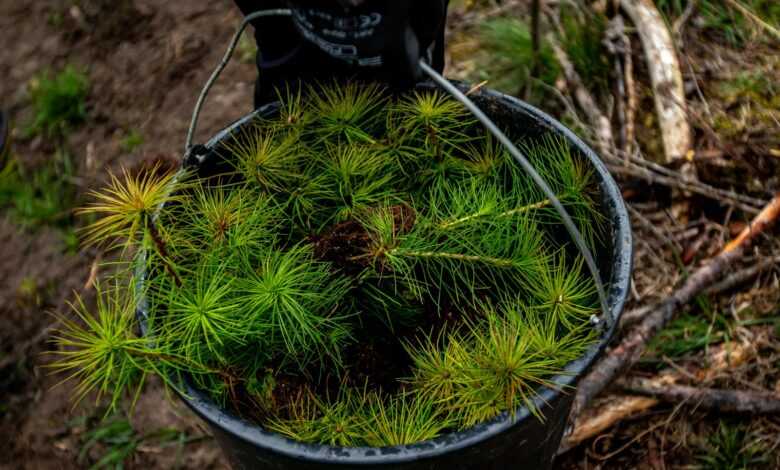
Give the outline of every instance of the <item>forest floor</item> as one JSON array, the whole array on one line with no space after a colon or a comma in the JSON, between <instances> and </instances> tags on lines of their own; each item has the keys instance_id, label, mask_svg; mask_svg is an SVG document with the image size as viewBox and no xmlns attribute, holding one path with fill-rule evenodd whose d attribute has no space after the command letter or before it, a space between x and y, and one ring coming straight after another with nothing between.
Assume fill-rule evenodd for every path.
<instances>
[{"instance_id":1,"label":"forest floor","mask_svg":"<svg viewBox=\"0 0 780 470\"><path fill-rule=\"evenodd\" d=\"M104 421L102 407L87 400L73 407L73 385L48 371L51 331L76 291L89 300L99 253L79 246L73 209L85 201L87 192L105 180L108 169L137 166L153 161L178 162L196 95L220 57L240 18L232 2L165 2L157 0L52 0L34 2L0 1L0 106L12 115L12 148L7 161L0 160L0 469L65 469L125 461L125 468L229 468L203 423L153 381L145 388L130 419L119 414ZM759 39L755 31L733 43L731 37L748 29L713 33L710 16L669 8L669 15L686 21L675 22L694 140L690 157L701 183L738 193L754 201L741 208L731 196L699 194L653 180L627 164L617 178L630 207L635 233L635 272L629 311L666 297L689 272L719 251L780 188L780 62L778 43ZM673 321L630 374L648 378L670 368L698 378L696 385L733 389L768 390L780 394L780 290L776 263L730 290L701 295ZM780 416L713 413L693 404L659 402L575 445L558 459L557 468L780 468ZM503 80L488 84L525 97L588 137L587 126L572 102L572 92L555 77L535 90L521 87L523 73L511 56L523 57L524 50L490 49L491 36L508 43L519 33L520 43L528 36L499 23L506 14L526 14L529 2L506 1L502 7L486 6L466 11L458 2L451 14L449 75L474 81L500 74ZM251 110L255 72L252 41L241 41L236 59L213 89L200 123L201 140ZM42 131L33 124L40 118L34 91L54 73L71 67L87 77L89 85L83 99L84 123ZM641 48L635 38L632 51L637 76L636 144L646 158L656 161L662 147ZM609 60L603 70L582 71L599 104L612 110ZM701 379L700 373L715 350L741 347L743 360ZM780 254L776 231L757 243L740 266L750 266ZM629 395L618 386L607 389L592 409L597 410ZM573 61L582 68L588 65L586 50Z\"/></svg>"}]
</instances>

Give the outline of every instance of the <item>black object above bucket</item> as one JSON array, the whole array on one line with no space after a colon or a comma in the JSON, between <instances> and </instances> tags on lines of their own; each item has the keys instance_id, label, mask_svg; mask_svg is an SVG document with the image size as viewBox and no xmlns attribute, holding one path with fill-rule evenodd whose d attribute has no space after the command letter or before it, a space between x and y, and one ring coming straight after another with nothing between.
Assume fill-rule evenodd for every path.
<instances>
[{"instance_id":1,"label":"black object above bucket","mask_svg":"<svg viewBox=\"0 0 780 470\"><path fill-rule=\"evenodd\" d=\"M601 324L611 326L601 330L599 341L589 348L585 355L567 366L564 374L554 377L555 388L542 387L535 401L544 421L530 414L527 408L520 408L514 413L505 412L493 419L467 430L451 433L435 439L411 445L381 448L356 447L346 448L297 442L267 431L218 406L208 395L189 385L183 400L209 424L215 436L236 469L294 469L349 468L369 466L405 469L493 469L516 468L543 469L551 466L565 427L577 381L601 353L612 336L628 292L631 268L632 248L629 220L619 189L598 156L566 127L543 112L517 99L489 90L483 90L470 96L498 125L516 137L533 138L549 133L555 134L567 141L576 155L592 167L599 186L601 208L608 227L608 235L595 252L602 277L606 282L608 311L601 313L609 320ZM217 151L223 143L258 117L272 115L278 110L278 104L271 104L241 119L218 134L205 147L205 154L189 160L187 165L196 167L202 177L220 172L221 161ZM424 89L434 89L433 84L419 86Z\"/></svg>"}]
</instances>

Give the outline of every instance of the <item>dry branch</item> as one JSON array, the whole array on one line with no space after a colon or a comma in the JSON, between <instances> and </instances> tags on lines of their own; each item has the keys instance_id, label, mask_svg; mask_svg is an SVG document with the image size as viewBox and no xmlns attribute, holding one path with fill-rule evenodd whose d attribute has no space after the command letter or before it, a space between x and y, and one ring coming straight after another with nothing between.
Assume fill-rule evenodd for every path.
<instances>
[{"instance_id":1,"label":"dry branch","mask_svg":"<svg viewBox=\"0 0 780 470\"><path fill-rule=\"evenodd\" d=\"M763 414L780 412L780 395L768 391L736 390L692 387L685 385L659 385L648 379L634 378L620 382L620 386L628 391L651 396L670 403L685 403L699 407L722 412L759 413Z\"/></svg>"},{"instance_id":2,"label":"dry branch","mask_svg":"<svg viewBox=\"0 0 780 470\"><path fill-rule=\"evenodd\" d=\"M621 0L620 5L633 22L639 34L647 60L658 118L663 140L666 164L685 157L691 146L691 130L687 120L683 82L679 64L673 41L665 22L651 0Z\"/></svg>"},{"instance_id":3,"label":"dry branch","mask_svg":"<svg viewBox=\"0 0 780 470\"><path fill-rule=\"evenodd\" d=\"M760 211L750 203L744 202L745 197L732 192L717 188L701 183L692 181L677 173L678 176L668 176L656 170L647 168L634 163L633 161L626 165L625 162L614 158L606 158L616 163L607 164L609 169L612 173L628 175L642 179L651 184L661 184L669 187L691 192L719 201L727 205L731 205L749 214L755 214Z\"/></svg>"},{"instance_id":4,"label":"dry branch","mask_svg":"<svg viewBox=\"0 0 780 470\"><path fill-rule=\"evenodd\" d=\"M771 269L776 265L780 264L780 256L760 260L757 264L734 272L723 278L724 279L707 289L707 294L718 294L730 290L743 284L751 280L760 274Z\"/></svg>"},{"instance_id":5,"label":"dry branch","mask_svg":"<svg viewBox=\"0 0 780 470\"><path fill-rule=\"evenodd\" d=\"M595 365L590 373L580 381L572 410L572 416L576 417L585 409L595 396L615 379L620 374L635 363L641 356L650 340L671 321L680 307L686 304L721 277L725 269L742 257L746 249L755 238L769 227L780 214L780 193L778 193L743 232L720 253L709 262L692 273L678 290L646 315L644 319L632 330L625 337L618 346L609 351L600 362Z\"/></svg>"},{"instance_id":6,"label":"dry branch","mask_svg":"<svg viewBox=\"0 0 780 470\"><path fill-rule=\"evenodd\" d=\"M776 256L761 260L756 264L733 272L727 275L720 281L707 288L704 293L715 295L728 291L737 287L753 279L762 273L769 270L780 263L780 256ZM621 328L625 328L635 323L640 320L650 312L656 306L648 305L631 310L621 315L620 324Z\"/></svg>"},{"instance_id":7,"label":"dry branch","mask_svg":"<svg viewBox=\"0 0 780 470\"><path fill-rule=\"evenodd\" d=\"M565 437L558 451L559 455L577 446L584 441L600 434L613 426L617 423L648 410L659 404L661 399L647 396L624 395L611 398L608 403L577 418L571 433ZM746 342L725 344L713 349L708 362L709 366L695 375L696 380L705 382L727 369L737 367L751 359L756 352L752 344ZM673 386L687 377L675 370L662 373L649 382L657 388Z\"/></svg>"},{"instance_id":8,"label":"dry branch","mask_svg":"<svg viewBox=\"0 0 780 470\"><path fill-rule=\"evenodd\" d=\"M576 447L581 443L600 434L613 426L617 423L659 404L659 399L643 396L635 396L621 396L612 398L608 404L594 411L593 415L575 423L572 432L565 437L558 450L558 456Z\"/></svg>"}]
</instances>

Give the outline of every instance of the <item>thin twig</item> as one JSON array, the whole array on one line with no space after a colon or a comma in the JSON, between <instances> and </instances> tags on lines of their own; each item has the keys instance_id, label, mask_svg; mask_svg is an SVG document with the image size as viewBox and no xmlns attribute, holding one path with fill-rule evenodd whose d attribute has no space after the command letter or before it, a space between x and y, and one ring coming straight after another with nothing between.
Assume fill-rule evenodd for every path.
<instances>
[{"instance_id":1,"label":"thin twig","mask_svg":"<svg viewBox=\"0 0 780 470\"><path fill-rule=\"evenodd\" d=\"M165 267L166 271L173 277L177 287L182 287L182 281L174 266L170 261L165 241L162 238L154 220L150 217L147 217L147 227L150 237L155 245L156 251Z\"/></svg>"},{"instance_id":2,"label":"thin twig","mask_svg":"<svg viewBox=\"0 0 780 470\"><path fill-rule=\"evenodd\" d=\"M762 273L769 270L775 266L780 264L780 256L770 258L761 260L757 264L732 273L727 276L721 281L713 285L705 291L709 294L717 294L728 291L745 283L753 279Z\"/></svg>"},{"instance_id":3,"label":"thin twig","mask_svg":"<svg viewBox=\"0 0 780 470\"><path fill-rule=\"evenodd\" d=\"M616 107L617 115L620 126L620 136L619 147L621 155L627 158L633 138L633 132L630 128L628 112L630 107L625 70L626 62L631 60L630 43L625 33L625 25L622 16L618 14L611 19L605 33L604 43L609 53L614 56L614 74L616 81Z\"/></svg>"},{"instance_id":4,"label":"thin twig","mask_svg":"<svg viewBox=\"0 0 780 470\"><path fill-rule=\"evenodd\" d=\"M682 29L687 23L693 14L696 9L697 0L689 0L686 6L680 17L675 20L672 27L673 34L677 37L680 38L682 34Z\"/></svg>"},{"instance_id":5,"label":"thin twig","mask_svg":"<svg viewBox=\"0 0 780 470\"><path fill-rule=\"evenodd\" d=\"M644 158L638 154L631 154L629 157L632 163L645 167L657 173L683 180L687 185L711 192L713 194L718 195L724 198L736 200L759 208L767 204L767 200L752 197L727 190L711 186L693 179L688 178L682 173Z\"/></svg>"},{"instance_id":6,"label":"thin twig","mask_svg":"<svg viewBox=\"0 0 780 470\"><path fill-rule=\"evenodd\" d=\"M683 190L698 194L721 202L726 205L731 205L749 214L756 214L760 211L755 206L741 201L734 194L726 195L722 193L722 190L707 185L691 183L682 178L661 175L641 166L631 164L625 165L623 161L612 159L613 163L607 165L610 170L614 173L628 175L642 179L652 184L660 184L674 188Z\"/></svg>"}]
</instances>

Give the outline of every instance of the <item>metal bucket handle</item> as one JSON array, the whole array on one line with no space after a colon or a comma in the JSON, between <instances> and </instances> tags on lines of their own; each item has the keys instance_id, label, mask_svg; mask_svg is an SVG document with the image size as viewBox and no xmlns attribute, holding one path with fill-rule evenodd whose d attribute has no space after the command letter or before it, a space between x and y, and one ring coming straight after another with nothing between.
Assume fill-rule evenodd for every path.
<instances>
[{"instance_id":1,"label":"metal bucket handle","mask_svg":"<svg viewBox=\"0 0 780 470\"><path fill-rule=\"evenodd\" d=\"M609 314L609 310L605 288L599 270L592 252L570 215L547 183L535 169L524 155L482 110L460 90L421 59L419 64L421 68L433 81L465 106L509 152L542 191L560 216L564 226L584 258L596 286L604 322L596 315L591 316L591 324L611 328L612 318ZM291 16L291 9L270 9L255 12L246 16L234 36L222 60L212 74L202 90L196 104L186 138L185 151L185 161L191 157L197 157L197 146L193 145L194 134L204 102L211 88L230 60L241 36L249 23L257 18L272 16Z\"/></svg>"}]
</instances>

